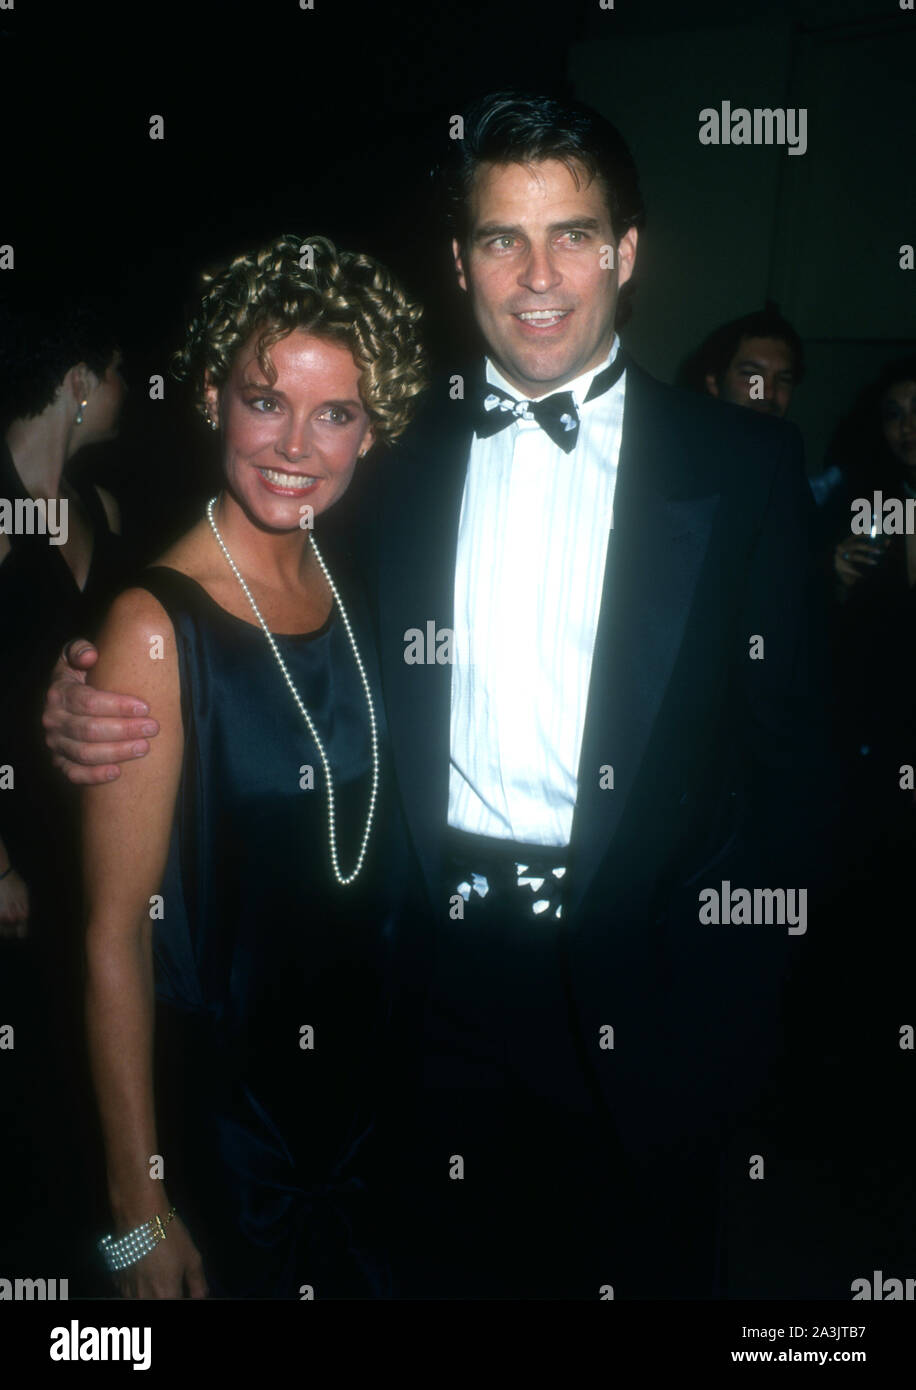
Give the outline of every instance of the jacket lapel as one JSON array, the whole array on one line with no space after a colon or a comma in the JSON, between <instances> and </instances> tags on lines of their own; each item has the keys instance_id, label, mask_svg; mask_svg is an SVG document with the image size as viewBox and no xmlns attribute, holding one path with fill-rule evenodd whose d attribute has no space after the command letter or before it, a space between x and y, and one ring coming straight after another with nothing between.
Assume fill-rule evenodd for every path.
<instances>
[{"instance_id":1,"label":"jacket lapel","mask_svg":"<svg viewBox=\"0 0 916 1390\"><path fill-rule=\"evenodd\" d=\"M571 842L570 913L576 913L620 825L674 668L713 523L719 494L689 495L696 473L662 388L632 362L627 369L625 409L614 506L614 527L610 535L598 629L594 651ZM608 785L607 767L613 768L612 790Z\"/></svg>"}]
</instances>

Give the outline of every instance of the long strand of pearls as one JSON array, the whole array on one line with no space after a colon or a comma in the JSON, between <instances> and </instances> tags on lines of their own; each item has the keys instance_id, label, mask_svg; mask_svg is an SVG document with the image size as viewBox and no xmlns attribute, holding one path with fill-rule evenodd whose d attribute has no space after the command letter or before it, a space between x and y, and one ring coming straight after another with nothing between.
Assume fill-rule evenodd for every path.
<instances>
[{"instance_id":1,"label":"long strand of pearls","mask_svg":"<svg viewBox=\"0 0 916 1390\"><path fill-rule=\"evenodd\" d=\"M214 518L215 497L208 503L207 516L216 539L264 632L274 656L319 752L326 779L331 866L336 879L343 887L353 883L363 867L376 806L379 778L379 761L377 727L370 687L346 611L313 537L308 536L315 556L326 579L346 630L365 692L369 714L372 758L372 783L367 819L355 867L349 875L341 875L337 849L335 801L331 769L320 737L291 677L274 639L244 579L227 549Z\"/></svg>"}]
</instances>

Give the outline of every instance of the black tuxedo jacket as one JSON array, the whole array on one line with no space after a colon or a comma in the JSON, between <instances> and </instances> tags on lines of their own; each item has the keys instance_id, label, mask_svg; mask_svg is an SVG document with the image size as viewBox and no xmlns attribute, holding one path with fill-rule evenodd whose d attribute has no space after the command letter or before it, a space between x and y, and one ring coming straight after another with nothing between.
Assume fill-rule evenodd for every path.
<instances>
[{"instance_id":1,"label":"black tuxedo jacket","mask_svg":"<svg viewBox=\"0 0 916 1390\"><path fill-rule=\"evenodd\" d=\"M571 1015L584 1063L607 1102L623 1143L637 1157L666 1144L691 1145L752 1105L773 1066L785 967L805 942L782 925L701 925L698 892L707 887L813 889L822 865L829 773L825 721L823 622L809 556L810 492L804 477L800 436L794 426L667 387L630 362L627 372L622 444L571 836L565 935ZM451 629L457 528L473 428L471 400L452 400L448 382L434 388L405 442L376 464L367 490L369 526L359 545L374 603L385 703L400 797L426 892L424 938L432 941L454 890L442 877L448 797L451 665L438 662L431 647L423 664L405 662L409 630ZM754 638L763 638L763 659L751 659Z\"/></svg>"}]
</instances>

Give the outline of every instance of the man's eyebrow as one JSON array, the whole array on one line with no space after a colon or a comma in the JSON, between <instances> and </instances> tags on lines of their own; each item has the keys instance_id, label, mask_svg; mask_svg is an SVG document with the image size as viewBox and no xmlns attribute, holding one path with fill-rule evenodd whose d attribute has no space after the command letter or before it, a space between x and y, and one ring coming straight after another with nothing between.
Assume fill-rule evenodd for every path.
<instances>
[{"instance_id":1,"label":"man's eyebrow","mask_svg":"<svg viewBox=\"0 0 916 1390\"><path fill-rule=\"evenodd\" d=\"M596 218L591 216L567 219L562 222L551 224L549 231L559 231L576 229L596 231L600 229L600 221Z\"/></svg>"},{"instance_id":2,"label":"man's eyebrow","mask_svg":"<svg viewBox=\"0 0 916 1390\"><path fill-rule=\"evenodd\" d=\"M493 236L500 235L517 234L522 231L522 227L494 222L486 222L477 227L473 234L474 240L481 240Z\"/></svg>"},{"instance_id":3,"label":"man's eyebrow","mask_svg":"<svg viewBox=\"0 0 916 1390\"><path fill-rule=\"evenodd\" d=\"M736 367L741 368L750 367L754 367L766 370L766 363L753 358L741 358L736 363ZM776 375L792 374L793 370L791 367L777 368Z\"/></svg>"},{"instance_id":4,"label":"man's eyebrow","mask_svg":"<svg viewBox=\"0 0 916 1390\"><path fill-rule=\"evenodd\" d=\"M485 222L475 229L473 239L477 241L500 235L511 235L524 234L524 228L518 225L489 222ZM576 229L594 231L599 231L601 224L597 218L590 216L566 219L549 225L548 232L553 233Z\"/></svg>"}]
</instances>

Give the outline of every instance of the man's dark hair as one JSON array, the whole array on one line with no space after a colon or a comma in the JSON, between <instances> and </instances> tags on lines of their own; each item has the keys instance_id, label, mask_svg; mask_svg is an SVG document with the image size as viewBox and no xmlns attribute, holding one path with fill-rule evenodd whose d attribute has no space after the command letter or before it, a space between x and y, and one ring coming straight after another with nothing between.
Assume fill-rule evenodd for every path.
<instances>
[{"instance_id":1,"label":"man's dark hair","mask_svg":"<svg viewBox=\"0 0 916 1390\"><path fill-rule=\"evenodd\" d=\"M449 156L440 165L451 229L458 240L463 242L467 233L467 201L476 171L480 163L524 163L552 159L583 167L591 178L598 177L606 194L614 235L619 238L632 227L641 228L646 220L635 162L620 132L609 121L583 104L517 91L505 91L481 98L464 113L463 139L450 141Z\"/></svg>"},{"instance_id":2,"label":"man's dark hair","mask_svg":"<svg viewBox=\"0 0 916 1390\"><path fill-rule=\"evenodd\" d=\"M51 298L44 297L0 305L0 420L6 425L17 419L38 416L53 401L68 371L79 363L85 363L96 376L102 377L115 356L118 340L103 302L92 298L78 298L69 295Z\"/></svg>"},{"instance_id":3,"label":"man's dark hair","mask_svg":"<svg viewBox=\"0 0 916 1390\"><path fill-rule=\"evenodd\" d=\"M719 384L744 338L769 338L783 341L788 346L792 361L793 384L798 385L804 377L804 353L801 339L791 323L782 316L774 303L768 301L763 310L745 315L720 326L707 337L692 358L685 383L700 391L706 391L705 376L711 373Z\"/></svg>"}]
</instances>

